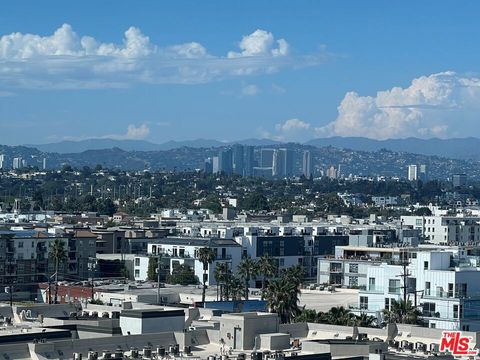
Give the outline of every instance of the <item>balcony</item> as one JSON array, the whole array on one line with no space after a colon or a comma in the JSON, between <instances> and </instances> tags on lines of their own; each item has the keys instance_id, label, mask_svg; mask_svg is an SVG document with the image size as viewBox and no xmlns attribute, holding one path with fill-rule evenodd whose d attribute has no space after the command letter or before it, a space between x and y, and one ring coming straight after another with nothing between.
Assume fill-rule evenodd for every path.
<instances>
[{"instance_id":1,"label":"balcony","mask_svg":"<svg viewBox=\"0 0 480 360\"><path fill-rule=\"evenodd\" d=\"M371 287L366 287L368 288L364 290L360 290L360 293L380 294L382 294L384 293L384 289L380 287L370 286Z\"/></svg>"},{"instance_id":2,"label":"balcony","mask_svg":"<svg viewBox=\"0 0 480 360\"><path fill-rule=\"evenodd\" d=\"M232 255L228 254L224 255L217 255L215 259L216 261L227 260L232 260Z\"/></svg>"}]
</instances>

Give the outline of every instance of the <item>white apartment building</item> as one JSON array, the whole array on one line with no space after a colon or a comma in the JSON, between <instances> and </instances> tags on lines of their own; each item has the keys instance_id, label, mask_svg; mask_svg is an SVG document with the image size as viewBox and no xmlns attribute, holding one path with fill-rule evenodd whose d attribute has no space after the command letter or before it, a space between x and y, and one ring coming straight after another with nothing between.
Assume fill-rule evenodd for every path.
<instances>
[{"instance_id":1,"label":"white apartment building","mask_svg":"<svg viewBox=\"0 0 480 360\"><path fill-rule=\"evenodd\" d=\"M422 235L426 241L435 244L461 244L476 243L480 242L480 217L448 216L402 216L401 221L404 226L406 226L421 230Z\"/></svg>"},{"instance_id":2,"label":"white apartment building","mask_svg":"<svg viewBox=\"0 0 480 360\"><path fill-rule=\"evenodd\" d=\"M200 281L202 281L204 272L203 265L198 259L198 250L204 247L208 247L212 248L216 255L215 261L208 266L207 275L207 285L216 285L214 274L217 263L222 262L227 263L230 269L235 270L240 262L242 257L241 246L233 240L213 238L212 239L200 238L178 237L170 237L161 239L155 243L148 244L147 254L153 256L160 256L164 259L169 259L169 271L172 273L174 266L184 264L190 266ZM148 261L146 265L148 269Z\"/></svg>"},{"instance_id":3,"label":"white apartment building","mask_svg":"<svg viewBox=\"0 0 480 360\"><path fill-rule=\"evenodd\" d=\"M464 261L459 261L457 249L453 248L452 250L415 250L411 249L407 251L408 264L406 268L406 278L403 264L373 263L367 269L367 288L359 292L358 301L355 312L372 314L382 321L383 317L383 309L389 309L393 300L399 301L404 298L406 288L407 298L420 310L422 319L427 327L451 330L474 331L480 331L480 273L479 268L470 266Z\"/></svg>"}]
</instances>

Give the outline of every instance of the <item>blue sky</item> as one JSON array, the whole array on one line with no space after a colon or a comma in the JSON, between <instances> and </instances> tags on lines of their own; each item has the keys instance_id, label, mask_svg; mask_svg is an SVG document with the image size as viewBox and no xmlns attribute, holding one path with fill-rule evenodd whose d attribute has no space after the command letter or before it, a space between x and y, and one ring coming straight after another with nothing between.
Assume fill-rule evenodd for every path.
<instances>
[{"instance_id":1,"label":"blue sky","mask_svg":"<svg viewBox=\"0 0 480 360\"><path fill-rule=\"evenodd\" d=\"M365 136L374 138L478 136L478 111L480 107L479 46L478 42L480 3L471 1L405 1L401 2L359 1L87 1L78 2L52 1L17 1L3 2L0 14L0 144L43 143L95 137L111 137L121 139L143 139L155 142L201 138L211 138L230 141L254 137L264 137L288 141L304 141L314 137L333 136Z\"/></svg>"}]
</instances>

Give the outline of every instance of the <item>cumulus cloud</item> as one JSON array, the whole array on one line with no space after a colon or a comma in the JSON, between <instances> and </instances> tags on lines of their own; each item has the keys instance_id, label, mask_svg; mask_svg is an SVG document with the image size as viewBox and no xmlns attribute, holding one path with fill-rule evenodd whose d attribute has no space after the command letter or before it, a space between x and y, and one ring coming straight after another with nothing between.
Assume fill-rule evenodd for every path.
<instances>
[{"instance_id":1,"label":"cumulus cloud","mask_svg":"<svg viewBox=\"0 0 480 360\"><path fill-rule=\"evenodd\" d=\"M273 140L282 141L303 142L312 138L314 130L310 123L295 118L293 119L289 119L282 123L276 124L273 132L269 132L262 129L259 130L260 135L265 138L268 138Z\"/></svg>"},{"instance_id":2,"label":"cumulus cloud","mask_svg":"<svg viewBox=\"0 0 480 360\"><path fill-rule=\"evenodd\" d=\"M423 137L436 137L469 136L468 129L478 121L478 111L480 107L480 79L473 77L461 76L451 71L419 77L413 80L407 88L395 87L389 90L380 91L374 96L362 96L355 92L348 92L340 103L336 120L326 126L315 129L317 136L362 136L380 139L414 136Z\"/></svg>"},{"instance_id":3,"label":"cumulus cloud","mask_svg":"<svg viewBox=\"0 0 480 360\"><path fill-rule=\"evenodd\" d=\"M293 56L289 55L289 45L285 39L275 40L272 33L260 29L244 37L238 45L240 51L230 51L224 56L211 55L201 43L193 42L160 47L154 44L137 27L130 27L125 33L121 43L109 43L101 42L90 36L79 36L69 24L64 24L51 35L45 36L34 34L12 33L0 37L0 83L6 88L20 87L27 88L88 88L125 87L137 82L154 84L159 83L193 84L207 82L231 77L274 72L286 67L315 65L323 61L325 55Z\"/></svg>"},{"instance_id":4,"label":"cumulus cloud","mask_svg":"<svg viewBox=\"0 0 480 360\"><path fill-rule=\"evenodd\" d=\"M236 52L232 51L227 54L229 58L259 56L287 56L289 49L289 45L285 39L280 39L275 42L273 34L264 30L258 29L249 35L243 37L239 45L241 52Z\"/></svg>"}]
</instances>

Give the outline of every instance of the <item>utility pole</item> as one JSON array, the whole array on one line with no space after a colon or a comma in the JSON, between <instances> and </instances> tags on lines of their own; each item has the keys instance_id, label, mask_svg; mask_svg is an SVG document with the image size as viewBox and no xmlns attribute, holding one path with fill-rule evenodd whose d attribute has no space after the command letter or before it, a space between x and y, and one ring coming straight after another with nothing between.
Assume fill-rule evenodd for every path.
<instances>
[{"instance_id":1,"label":"utility pole","mask_svg":"<svg viewBox=\"0 0 480 360\"><path fill-rule=\"evenodd\" d=\"M161 261L161 257L162 259L161 253L158 253L157 262L157 304L160 304L160 298L161 300L160 293L160 277Z\"/></svg>"},{"instance_id":2,"label":"utility pole","mask_svg":"<svg viewBox=\"0 0 480 360\"><path fill-rule=\"evenodd\" d=\"M408 260L408 251L402 251L401 253L400 251L401 261L401 266L403 267L402 274L399 276L403 278L403 295L404 309L402 309L402 315L406 315L406 311L408 296L408 278L411 274L408 270L409 261Z\"/></svg>"}]
</instances>

